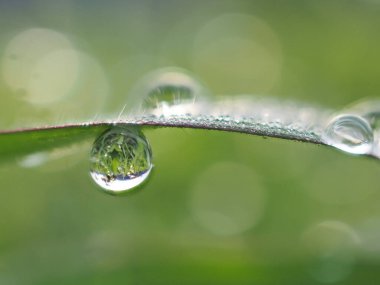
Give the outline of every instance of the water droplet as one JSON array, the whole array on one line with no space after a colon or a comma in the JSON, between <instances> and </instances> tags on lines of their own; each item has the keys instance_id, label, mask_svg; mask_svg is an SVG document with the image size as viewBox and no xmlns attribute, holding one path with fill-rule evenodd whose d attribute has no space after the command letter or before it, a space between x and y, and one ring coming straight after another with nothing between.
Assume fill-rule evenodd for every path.
<instances>
[{"instance_id":1,"label":"water droplet","mask_svg":"<svg viewBox=\"0 0 380 285\"><path fill-rule=\"evenodd\" d=\"M121 127L117 127L108 130L98 137L94 142L90 157L90 172L91 176L96 183L108 193L115 195L125 193L140 185L146 180L150 173L152 168L151 158L152 154L150 146L144 135L138 129Z\"/></svg>"},{"instance_id":2,"label":"water droplet","mask_svg":"<svg viewBox=\"0 0 380 285\"><path fill-rule=\"evenodd\" d=\"M372 150L369 154L375 157L380 158L380 99L365 99L350 105L346 108L346 112L351 114L355 114L360 116L366 119L372 128L374 133L374 141L372 145Z\"/></svg>"},{"instance_id":3,"label":"water droplet","mask_svg":"<svg viewBox=\"0 0 380 285\"><path fill-rule=\"evenodd\" d=\"M374 138L372 129L368 121L361 117L356 115L340 115L333 118L329 123L323 135L323 139L326 144L333 146L341 150L354 154L366 154L371 151Z\"/></svg>"},{"instance_id":4,"label":"water droplet","mask_svg":"<svg viewBox=\"0 0 380 285\"><path fill-rule=\"evenodd\" d=\"M207 91L199 81L195 79L195 77L185 70L177 68L165 68L156 71L147 76L144 81L145 89L146 87L144 94L146 94L143 100L142 107L145 109L153 109L169 107L185 103L193 103L196 99L207 96Z\"/></svg>"}]
</instances>

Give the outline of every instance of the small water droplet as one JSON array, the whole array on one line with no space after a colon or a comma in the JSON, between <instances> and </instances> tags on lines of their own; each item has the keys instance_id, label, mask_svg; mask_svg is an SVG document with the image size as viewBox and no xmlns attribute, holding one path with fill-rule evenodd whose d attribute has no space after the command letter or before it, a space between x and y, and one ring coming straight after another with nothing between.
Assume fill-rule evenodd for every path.
<instances>
[{"instance_id":1,"label":"small water droplet","mask_svg":"<svg viewBox=\"0 0 380 285\"><path fill-rule=\"evenodd\" d=\"M192 103L199 98L207 96L207 91L197 79L187 71L179 68L163 68L152 73L145 78L144 85L146 86L145 95L142 105L143 109L150 109L165 108L185 103Z\"/></svg>"},{"instance_id":2,"label":"small water droplet","mask_svg":"<svg viewBox=\"0 0 380 285\"><path fill-rule=\"evenodd\" d=\"M372 129L368 121L361 117L356 115L340 115L333 118L329 123L323 134L323 139L326 144L333 146L341 150L354 154L366 154L371 151L374 138Z\"/></svg>"},{"instance_id":3,"label":"small water droplet","mask_svg":"<svg viewBox=\"0 0 380 285\"><path fill-rule=\"evenodd\" d=\"M90 174L94 181L106 192L115 195L125 193L140 185L146 180L150 173L152 168L151 158L152 154L150 146L144 135L137 128L115 127L105 132L95 140L90 156Z\"/></svg>"}]
</instances>

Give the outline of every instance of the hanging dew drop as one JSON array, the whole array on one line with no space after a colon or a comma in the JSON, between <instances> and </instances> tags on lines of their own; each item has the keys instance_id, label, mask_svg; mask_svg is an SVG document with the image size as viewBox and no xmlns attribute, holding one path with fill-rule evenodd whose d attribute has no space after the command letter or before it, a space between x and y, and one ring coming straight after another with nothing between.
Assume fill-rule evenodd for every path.
<instances>
[{"instance_id":1,"label":"hanging dew drop","mask_svg":"<svg viewBox=\"0 0 380 285\"><path fill-rule=\"evenodd\" d=\"M374 140L373 130L367 120L359 116L355 115L340 115L333 118L329 123L323 134L323 139L325 143L346 152L354 154L367 154L371 152L372 147Z\"/></svg>"},{"instance_id":2,"label":"hanging dew drop","mask_svg":"<svg viewBox=\"0 0 380 285\"><path fill-rule=\"evenodd\" d=\"M116 127L105 132L96 139L93 145L90 156L90 174L93 179L105 192L116 195L128 192L142 184L148 177L152 168L152 164L151 160L152 154L150 146L144 135L136 128Z\"/></svg>"}]
</instances>

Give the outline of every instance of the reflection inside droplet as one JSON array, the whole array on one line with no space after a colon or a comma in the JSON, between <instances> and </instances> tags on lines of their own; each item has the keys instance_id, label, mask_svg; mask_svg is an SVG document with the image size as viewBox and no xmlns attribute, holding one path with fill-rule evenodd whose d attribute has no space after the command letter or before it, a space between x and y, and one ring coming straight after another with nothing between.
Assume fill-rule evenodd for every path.
<instances>
[{"instance_id":1,"label":"reflection inside droplet","mask_svg":"<svg viewBox=\"0 0 380 285\"><path fill-rule=\"evenodd\" d=\"M161 110L164 112L174 106L187 103L192 103L198 99L207 97L207 90L197 79L186 70L178 68L171 67L169 68L165 68L154 71L143 78L136 90L143 98L142 101L142 108L150 110Z\"/></svg>"},{"instance_id":2,"label":"reflection inside droplet","mask_svg":"<svg viewBox=\"0 0 380 285\"><path fill-rule=\"evenodd\" d=\"M340 115L333 118L329 123L323 134L323 139L326 144L330 145L349 153L356 154L368 154L371 150L374 138L372 129L368 121L361 117L356 115Z\"/></svg>"},{"instance_id":3,"label":"reflection inside droplet","mask_svg":"<svg viewBox=\"0 0 380 285\"><path fill-rule=\"evenodd\" d=\"M156 87L150 92L149 92L148 96L144 101L144 107L151 108L153 109L163 105L176 105L184 101L195 100L194 91L188 86L166 84L164 85L160 85Z\"/></svg>"},{"instance_id":4,"label":"reflection inside droplet","mask_svg":"<svg viewBox=\"0 0 380 285\"><path fill-rule=\"evenodd\" d=\"M146 180L150 173L152 168L151 158L152 154L150 146L144 135L139 130L134 128L117 127L105 132L97 138L93 145L90 157L90 174L94 181L106 192L112 194L119 194L124 193L140 185Z\"/></svg>"}]
</instances>

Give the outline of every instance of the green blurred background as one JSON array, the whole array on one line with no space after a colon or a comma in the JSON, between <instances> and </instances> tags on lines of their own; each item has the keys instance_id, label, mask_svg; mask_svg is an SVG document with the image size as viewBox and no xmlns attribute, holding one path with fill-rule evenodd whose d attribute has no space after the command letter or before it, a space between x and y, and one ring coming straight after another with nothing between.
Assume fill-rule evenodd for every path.
<instances>
[{"instance_id":1,"label":"green blurred background","mask_svg":"<svg viewBox=\"0 0 380 285\"><path fill-rule=\"evenodd\" d=\"M100 192L88 175L90 141L50 152L44 165L36 165L28 158L0 165L0 284L380 284L380 210L379 163L369 159L353 157L319 146L215 131L160 129L145 132L153 148L154 174L145 188L131 196L113 197ZM368 97L376 98L380 89L380 1L231 1L0 1L0 129L5 129L104 118L117 115L125 105L132 111L137 96L135 90L144 75L158 68L175 66L187 69L197 76L214 95L254 94L308 102L339 109L355 101Z\"/></svg>"}]
</instances>

